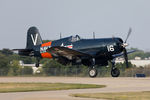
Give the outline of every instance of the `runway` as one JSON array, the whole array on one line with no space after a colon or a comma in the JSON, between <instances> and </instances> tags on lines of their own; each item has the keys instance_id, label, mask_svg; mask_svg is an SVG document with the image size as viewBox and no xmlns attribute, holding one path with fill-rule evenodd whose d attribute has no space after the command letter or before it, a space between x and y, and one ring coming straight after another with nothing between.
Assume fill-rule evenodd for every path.
<instances>
[{"instance_id":1,"label":"runway","mask_svg":"<svg viewBox=\"0 0 150 100\"><path fill-rule=\"evenodd\" d=\"M98 99L82 98L78 98L69 96L70 94L77 93L95 93L106 92L104 93L111 92L120 92L139 91L150 91L150 78L90 78L72 77L0 77L0 82L44 82L57 83L77 83L90 84L94 84L107 85L107 87L106 88L94 89L78 89L70 90L52 91L48 91L30 92L26 92L8 93L0 93L0 99L3 100L96 100ZM100 100L99 98L98 100Z\"/></svg>"}]
</instances>

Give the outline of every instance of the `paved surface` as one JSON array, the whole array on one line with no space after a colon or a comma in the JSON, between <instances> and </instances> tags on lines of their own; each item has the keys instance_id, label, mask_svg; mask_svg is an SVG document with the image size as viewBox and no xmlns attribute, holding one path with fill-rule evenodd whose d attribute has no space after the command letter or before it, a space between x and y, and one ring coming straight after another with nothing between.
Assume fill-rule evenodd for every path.
<instances>
[{"instance_id":1,"label":"paved surface","mask_svg":"<svg viewBox=\"0 0 150 100\"><path fill-rule=\"evenodd\" d=\"M0 82L46 82L57 83L55 82L64 83L77 83L96 84L107 85L107 87L106 88L94 89L81 89L67 90L53 91L49 91L31 92L27 92L9 93L0 93L0 100L96 100L98 99L78 98L69 96L70 94L75 93L92 93L109 92L121 92L138 91L150 91L150 78L87 78L69 77L0 77Z\"/></svg>"}]
</instances>

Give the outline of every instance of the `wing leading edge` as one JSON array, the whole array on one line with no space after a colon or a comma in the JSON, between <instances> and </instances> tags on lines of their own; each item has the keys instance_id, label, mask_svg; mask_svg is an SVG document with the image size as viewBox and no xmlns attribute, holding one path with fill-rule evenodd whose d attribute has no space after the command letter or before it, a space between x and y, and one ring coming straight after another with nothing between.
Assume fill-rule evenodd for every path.
<instances>
[{"instance_id":1,"label":"wing leading edge","mask_svg":"<svg viewBox=\"0 0 150 100\"><path fill-rule=\"evenodd\" d=\"M124 55L123 52L119 54L112 55L113 58L116 58ZM135 50L131 50L126 52L128 53L126 54L129 54L137 51Z\"/></svg>"}]
</instances>

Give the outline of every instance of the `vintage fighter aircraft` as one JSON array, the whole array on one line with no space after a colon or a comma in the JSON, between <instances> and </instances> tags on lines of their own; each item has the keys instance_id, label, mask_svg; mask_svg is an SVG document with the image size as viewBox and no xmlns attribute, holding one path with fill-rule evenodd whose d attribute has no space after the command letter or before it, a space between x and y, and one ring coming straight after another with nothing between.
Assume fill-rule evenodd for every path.
<instances>
[{"instance_id":1,"label":"vintage fighter aircraft","mask_svg":"<svg viewBox=\"0 0 150 100\"><path fill-rule=\"evenodd\" d=\"M92 77L96 77L97 75L97 71L95 67L95 65L103 66L107 66L108 65L108 61L110 61L112 65L111 73L112 77L117 77L121 74L120 73L119 69L115 67L115 58L120 56L124 56L126 64L127 69L128 67L128 59L127 54L134 52L134 51L127 52L126 48L124 47L128 46L127 41L131 33L131 28L130 28L126 39L124 43L121 38L112 37L114 38L109 38L89 39L82 39L77 35L59 39L60 40L56 40L45 43L43 43L41 37L37 28L35 27L30 27L27 33L27 41L26 48L24 49L15 49L13 50L17 50L19 55L26 56L33 56L37 58L37 62L35 66L37 67L39 66L39 62L41 58L51 58L55 59L60 63L64 65L71 63L72 64L82 64L88 66L89 66L89 76Z\"/></svg>"}]
</instances>

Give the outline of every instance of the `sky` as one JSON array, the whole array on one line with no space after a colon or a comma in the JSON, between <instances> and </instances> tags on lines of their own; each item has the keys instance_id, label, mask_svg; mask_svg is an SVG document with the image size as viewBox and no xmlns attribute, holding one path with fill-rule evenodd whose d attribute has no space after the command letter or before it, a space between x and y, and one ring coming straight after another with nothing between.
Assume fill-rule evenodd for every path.
<instances>
[{"instance_id":1,"label":"sky","mask_svg":"<svg viewBox=\"0 0 150 100\"><path fill-rule=\"evenodd\" d=\"M130 26L132 29L132 33L127 42L130 44L129 48L132 47L141 49L146 51L150 51L150 4L150 0L0 0L0 49L5 48L13 49L16 48L25 48L26 44L26 37L28 28L32 26L36 26L39 30L43 40L54 40L59 39L59 35L61 31L62 37L79 34L83 38L93 38L93 32L95 32L96 38L117 37L121 37L124 41Z\"/></svg>"}]
</instances>

